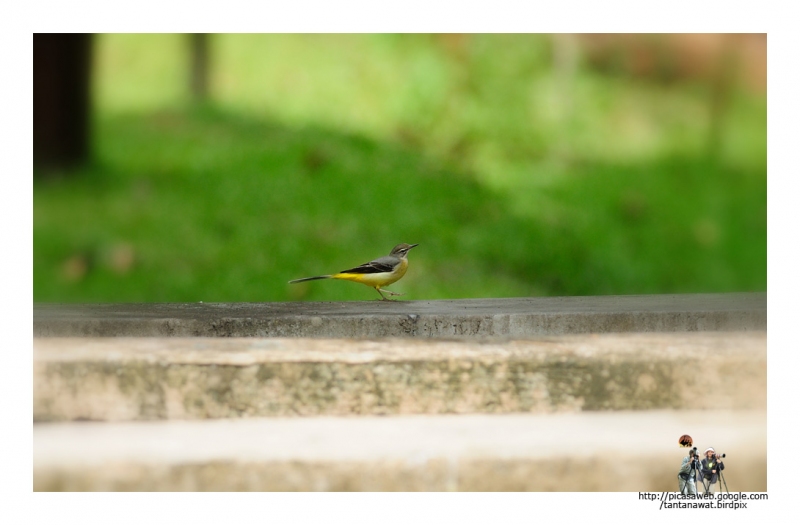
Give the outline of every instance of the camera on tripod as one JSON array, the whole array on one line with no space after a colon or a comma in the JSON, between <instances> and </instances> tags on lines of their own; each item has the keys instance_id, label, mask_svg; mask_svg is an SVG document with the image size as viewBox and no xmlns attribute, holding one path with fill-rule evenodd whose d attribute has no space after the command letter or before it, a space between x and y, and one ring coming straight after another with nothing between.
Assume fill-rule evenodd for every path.
<instances>
[{"instance_id":1,"label":"camera on tripod","mask_svg":"<svg viewBox=\"0 0 800 525\"><path fill-rule=\"evenodd\" d=\"M699 470L699 458L698 453L696 445L695 447L691 448L689 452L689 456L691 464L692 464L692 468L695 468Z\"/></svg>"}]
</instances>

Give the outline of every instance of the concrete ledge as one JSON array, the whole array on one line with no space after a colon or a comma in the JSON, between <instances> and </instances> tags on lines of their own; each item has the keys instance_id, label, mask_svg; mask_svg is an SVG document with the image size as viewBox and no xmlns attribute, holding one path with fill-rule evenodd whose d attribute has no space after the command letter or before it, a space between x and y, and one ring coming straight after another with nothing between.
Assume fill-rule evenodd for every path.
<instances>
[{"instance_id":1,"label":"concrete ledge","mask_svg":"<svg viewBox=\"0 0 800 525\"><path fill-rule=\"evenodd\" d=\"M766 491L766 412L689 411L683 412L592 413L551 415L486 415L232 420L164 422L39 424L33 428L34 491L94 491L127 490L160 491L239 491L442 490L481 491L677 491L677 471L687 450L678 448L677 437L688 432L700 447L712 446L727 454L725 475L730 491Z\"/></svg>"},{"instance_id":2,"label":"concrete ledge","mask_svg":"<svg viewBox=\"0 0 800 525\"><path fill-rule=\"evenodd\" d=\"M287 303L95 304L73 305L39 304L34 306L34 337L65 336L149 336L296 337L411 337L434 338L471 337L524 337L581 333L767 330L766 293L717 294L487 299L443 301L418 301L322 303L303 302Z\"/></svg>"},{"instance_id":3,"label":"concrete ledge","mask_svg":"<svg viewBox=\"0 0 800 525\"><path fill-rule=\"evenodd\" d=\"M686 408L766 409L766 332L708 332L704 333L621 334L565 336L519 341L475 341L299 339L130 338L34 338L34 421L185 419L312 415L490 413Z\"/></svg>"}]
</instances>

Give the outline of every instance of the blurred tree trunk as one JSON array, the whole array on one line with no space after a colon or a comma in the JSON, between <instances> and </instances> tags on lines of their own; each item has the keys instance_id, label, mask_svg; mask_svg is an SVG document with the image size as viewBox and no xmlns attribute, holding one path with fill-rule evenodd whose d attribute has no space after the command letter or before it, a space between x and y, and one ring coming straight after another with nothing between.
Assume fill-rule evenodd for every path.
<instances>
[{"instance_id":1,"label":"blurred tree trunk","mask_svg":"<svg viewBox=\"0 0 800 525\"><path fill-rule=\"evenodd\" d=\"M76 166L87 161L89 156L90 83L92 38L90 34L34 34L34 165L41 174L39 168L62 169Z\"/></svg>"},{"instance_id":2,"label":"blurred tree trunk","mask_svg":"<svg viewBox=\"0 0 800 525\"><path fill-rule=\"evenodd\" d=\"M715 161L719 159L723 151L725 126L731 103L731 92L736 80L735 75L737 67L738 42L734 34L726 34L723 38L720 50L714 66L714 72L711 82L708 151L709 158Z\"/></svg>"},{"instance_id":3,"label":"blurred tree trunk","mask_svg":"<svg viewBox=\"0 0 800 525\"><path fill-rule=\"evenodd\" d=\"M206 102L208 95L208 71L209 67L208 48L208 34L190 34L191 67L190 88L194 101L198 103Z\"/></svg>"},{"instance_id":4,"label":"blurred tree trunk","mask_svg":"<svg viewBox=\"0 0 800 525\"><path fill-rule=\"evenodd\" d=\"M576 75L578 70L580 50L577 36L573 34L560 33L552 35L553 60L558 88L557 97L554 101L556 105L556 111L559 117L558 134L555 144L555 152L557 157L563 160L570 160L572 156L572 146L571 133L574 122L574 88Z\"/></svg>"}]
</instances>

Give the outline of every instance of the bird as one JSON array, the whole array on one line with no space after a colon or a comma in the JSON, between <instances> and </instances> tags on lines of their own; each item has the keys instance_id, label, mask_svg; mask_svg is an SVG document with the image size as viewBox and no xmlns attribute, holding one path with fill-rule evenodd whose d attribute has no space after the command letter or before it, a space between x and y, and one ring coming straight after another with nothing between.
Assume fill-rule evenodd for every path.
<instances>
[{"instance_id":1,"label":"bird","mask_svg":"<svg viewBox=\"0 0 800 525\"><path fill-rule=\"evenodd\" d=\"M404 294L382 289L382 287L387 286L397 281L405 275L408 267L408 261L407 257L408 251L419 245L402 243L395 246L388 255L376 259L356 267L333 274L302 278L290 281L289 284L322 279L338 279L361 283L374 288L379 294L382 300L392 300L383 295L383 291L393 296L400 296Z\"/></svg>"}]
</instances>

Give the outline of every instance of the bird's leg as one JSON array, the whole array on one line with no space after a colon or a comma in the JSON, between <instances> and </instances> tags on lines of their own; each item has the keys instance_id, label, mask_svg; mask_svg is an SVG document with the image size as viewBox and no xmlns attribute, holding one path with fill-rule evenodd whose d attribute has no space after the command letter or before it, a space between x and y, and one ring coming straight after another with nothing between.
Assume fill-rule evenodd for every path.
<instances>
[{"instance_id":1,"label":"bird's leg","mask_svg":"<svg viewBox=\"0 0 800 525\"><path fill-rule=\"evenodd\" d=\"M379 294L384 301L390 301L391 299L386 298L381 291L380 287L376 286L375 289Z\"/></svg>"},{"instance_id":2,"label":"bird's leg","mask_svg":"<svg viewBox=\"0 0 800 525\"><path fill-rule=\"evenodd\" d=\"M383 289L384 292L388 293L393 296L399 296L406 295L403 293L399 293L391 291L387 289Z\"/></svg>"}]
</instances>

